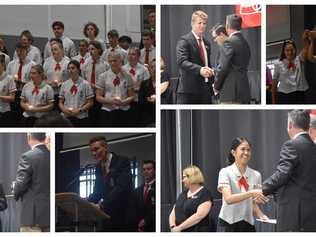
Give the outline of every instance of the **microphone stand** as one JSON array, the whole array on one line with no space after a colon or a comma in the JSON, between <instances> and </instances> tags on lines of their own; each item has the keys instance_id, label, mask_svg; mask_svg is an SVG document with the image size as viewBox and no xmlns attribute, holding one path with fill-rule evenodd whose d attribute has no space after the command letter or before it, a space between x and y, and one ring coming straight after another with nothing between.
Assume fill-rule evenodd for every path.
<instances>
[{"instance_id":1,"label":"microphone stand","mask_svg":"<svg viewBox=\"0 0 316 237\"><path fill-rule=\"evenodd\" d=\"M78 177L80 177L80 176L87 168L91 168L97 166L94 164L88 164L78 170L73 179L66 185L66 189L64 190L68 191L75 182L77 181Z\"/></svg>"}]
</instances>

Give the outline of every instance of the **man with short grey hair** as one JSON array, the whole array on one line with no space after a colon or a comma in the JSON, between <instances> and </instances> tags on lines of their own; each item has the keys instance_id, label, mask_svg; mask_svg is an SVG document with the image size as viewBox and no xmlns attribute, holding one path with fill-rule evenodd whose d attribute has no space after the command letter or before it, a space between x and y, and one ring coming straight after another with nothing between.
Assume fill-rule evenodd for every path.
<instances>
[{"instance_id":1,"label":"man with short grey hair","mask_svg":"<svg viewBox=\"0 0 316 237\"><path fill-rule=\"evenodd\" d=\"M241 30L242 20L240 16L233 14L226 17L226 30L229 37L223 42L223 45L220 59L219 60L219 65L215 69L215 81L213 85L214 90L215 94L219 93L220 97L220 102L227 104L246 104L250 103L250 87L247 74L248 72L248 67L250 60L251 53L248 43L241 33L240 30Z\"/></svg>"},{"instance_id":2,"label":"man with short grey hair","mask_svg":"<svg viewBox=\"0 0 316 237\"><path fill-rule=\"evenodd\" d=\"M316 146L311 139L308 132L310 121L309 111L305 110L294 110L289 112L287 129L290 140L286 141L283 145L280 152L280 158L278 166L276 170L263 184L263 195L277 194L277 231L306 231L311 232L316 231L316 219L315 215L316 211L316 175L315 171L316 163Z\"/></svg>"}]
</instances>

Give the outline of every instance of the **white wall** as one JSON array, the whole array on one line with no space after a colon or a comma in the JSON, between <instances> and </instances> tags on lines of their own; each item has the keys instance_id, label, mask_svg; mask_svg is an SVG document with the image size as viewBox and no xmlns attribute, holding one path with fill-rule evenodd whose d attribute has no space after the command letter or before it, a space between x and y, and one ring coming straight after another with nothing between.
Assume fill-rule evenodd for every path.
<instances>
[{"instance_id":1,"label":"white wall","mask_svg":"<svg viewBox=\"0 0 316 237\"><path fill-rule=\"evenodd\" d=\"M85 23L92 21L96 23L100 29L99 36L104 39L107 31L111 29L117 29L121 35L129 35L135 41L139 41L141 28L140 17L141 11L139 5L64 5L0 5L0 34L9 35L19 35L23 30L27 29L31 31L34 37L52 37L51 23L57 19L65 23L65 34L72 39L82 39L83 35L82 31Z\"/></svg>"}]
</instances>

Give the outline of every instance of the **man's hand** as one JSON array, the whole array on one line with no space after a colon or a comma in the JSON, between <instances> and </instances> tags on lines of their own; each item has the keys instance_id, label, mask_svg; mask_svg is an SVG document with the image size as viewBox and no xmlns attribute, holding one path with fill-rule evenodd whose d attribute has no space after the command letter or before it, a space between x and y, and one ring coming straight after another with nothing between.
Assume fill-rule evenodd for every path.
<instances>
[{"instance_id":1,"label":"man's hand","mask_svg":"<svg viewBox=\"0 0 316 237\"><path fill-rule=\"evenodd\" d=\"M144 219L141 219L138 224L138 230L139 232L143 232L144 231L144 227L145 223Z\"/></svg>"},{"instance_id":2,"label":"man's hand","mask_svg":"<svg viewBox=\"0 0 316 237\"><path fill-rule=\"evenodd\" d=\"M214 72L211 68L207 67L202 67L200 70L200 75L205 78L207 78L211 77L214 73Z\"/></svg>"}]
</instances>

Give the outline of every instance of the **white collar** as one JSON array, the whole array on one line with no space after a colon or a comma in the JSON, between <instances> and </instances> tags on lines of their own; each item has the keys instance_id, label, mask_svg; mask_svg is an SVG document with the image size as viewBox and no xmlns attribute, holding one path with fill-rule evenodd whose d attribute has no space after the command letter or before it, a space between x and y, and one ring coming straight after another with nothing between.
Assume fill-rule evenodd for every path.
<instances>
[{"instance_id":1,"label":"white collar","mask_svg":"<svg viewBox=\"0 0 316 237\"><path fill-rule=\"evenodd\" d=\"M43 143L38 143L34 145L30 148L33 150L38 146L41 145L46 145Z\"/></svg>"},{"instance_id":2,"label":"white collar","mask_svg":"<svg viewBox=\"0 0 316 237\"><path fill-rule=\"evenodd\" d=\"M248 166L247 166L244 174L242 175L239 170L235 162L232 164L232 169L235 175L239 178L241 178L243 176L247 179L249 176L249 170Z\"/></svg>"},{"instance_id":3,"label":"white collar","mask_svg":"<svg viewBox=\"0 0 316 237\"><path fill-rule=\"evenodd\" d=\"M293 140L297 138L299 136L303 134L307 134L307 132L305 131L301 132L300 132L294 135L292 139Z\"/></svg>"},{"instance_id":4,"label":"white collar","mask_svg":"<svg viewBox=\"0 0 316 237\"><path fill-rule=\"evenodd\" d=\"M155 182L155 177L153 180L147 183L145 181L145 186L146 184L150 186Z\"/></svg>"},{"instance_id":5,"label":"white collar","mask_svg":"<svg viewBox=\"0 0 316 237\"><path fill-rule=\"evenodd\" d=\"M196 194L202 189L205 187L203 186L201 186L201 187L197 189L197 190L192 193L191 194L190 190L188 190L187 195L188 198L190 198L194 196Z\"/></svg>"},{"instance_id":6,"label":"white collar","mask_svg":"<svg viewBox=\"0 0 316 237\"><path fill-rule=\"evenodd\" d=\"M240 31L235 31L233 32L228 36L231 37L235 34L240 33Z\"/></svg>"},{"instance_id":7,"label":"white collar","mask_svg":"<svg viewBox=\"0 0 316 237\"><path fill-rule=\"evenodd\" d=\"M192 29L192 32L196 40L200 40L199 39L203 40L203 36L199 37L201 36L198 36Z\"/></svg>"}]
</instances>

